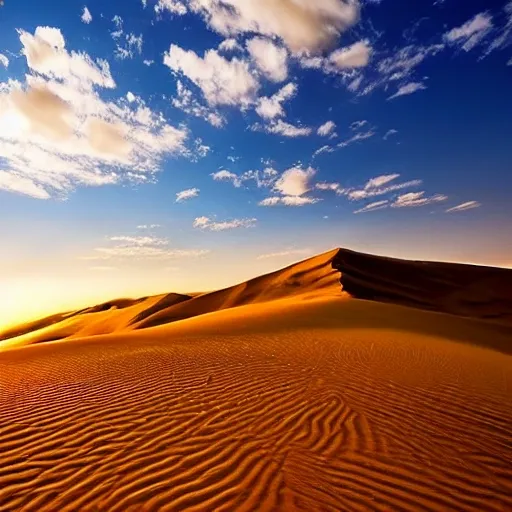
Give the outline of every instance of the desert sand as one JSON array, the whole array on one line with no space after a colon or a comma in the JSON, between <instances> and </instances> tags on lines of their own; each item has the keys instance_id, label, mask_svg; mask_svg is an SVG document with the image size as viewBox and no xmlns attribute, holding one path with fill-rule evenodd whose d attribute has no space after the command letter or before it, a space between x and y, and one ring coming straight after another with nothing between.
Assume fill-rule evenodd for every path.
<instances>
[{"instance_id":1,"label":"desert sand","mask_svg":"<svg viewBox=\"0 0 512 512\"><path fill-rule=\"evenodd\" d=\"M230 288L205 294L173 294L136 300L122 299L80 311L59 314L0 333L0 511L63 511L216 510L395 511L503 511L512 510L512 271L463 265L401 261L336 250Z\"/></svg>"}]
</instances>

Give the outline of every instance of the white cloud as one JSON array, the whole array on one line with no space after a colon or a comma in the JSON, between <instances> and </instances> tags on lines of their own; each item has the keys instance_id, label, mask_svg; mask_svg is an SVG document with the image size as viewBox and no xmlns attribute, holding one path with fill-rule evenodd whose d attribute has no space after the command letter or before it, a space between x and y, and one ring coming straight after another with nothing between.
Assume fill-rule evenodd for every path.
<instances>
[{"instance_id":1,"label":"white cloud","mask_svg":"<svg viewBox=\"0 0 512 512\"><path fill-rule=\"evenodd\" d=\"M9 64L9 59L5 55L0 53L0 65L5 66L3 67L7 68Z\"/></svg>"},{"instance_id":2,"label":"white cloud","mask_svg":"<svg viewBox=\"0 0 512 512\"><path fill-rule=\"evenodd\" d=\"M271 37L278 36L294 53L306 50L314 51L327 47L339 37L340 33L356 23L359 18L359 7L358 2L351 1L347 2L339 0L317 0L313 3L309 0L298 0L282 2L276 2L272 0L195 0L189 2L189 8L194 12L201 14L211 28L221 34L227 37L245 33L255 33Z\"/></svg>"},{"instance_id":3,"label":"white cloud","mask_svg":"<svg viewBox=\"0 0 512 512\"><path fill-rule=\"evenodd\" d=\"M333 134L335 129L336 129L336 124L332 121L328 121L322 125L318 128L317 133L320 136L328 136Z\"/></svg>"},{"instance_id":4,"label":"white cloud","mask_svg":"<svg viewBox=\"0 0 512 512\"><path fill-rule=\"evenodd\" d=\"M359 68L367 66L369 62L372 50L367 41L360 41L346 48L342 48L335 51L329 56L329 62L333 67L334 69L341 70Z\"/></svg>"},{"instance_id":5,"label":"white cloud","mask_svg":"<svg viewBox=\"0 0 512 512\"><path fill-rule=\"evenodd\" d=\"M336 192L337 195L341 195L346 192L345 191L341 186L339 183L336 183L320 182L315 185L315 189L323 191L332 191Z\"/></svg>"},{"instance_id":6,"label":"white cloud","mask_svg":"<svg viewBox=\"0 0 512 512\"><path fill-rule=\"evenodd\" d=\"M486 51L486 55L497 49L502 49L507 47L511 44L512 40L512 1L509 1L503 8L506 18L504 26L498 28L498 34L496 35ZM507 65L512 65L512 61L511 59Z\"/></svg>"},{"instance_id":7,"label":"white cloud","mask_svg":"<svg viewBox=\"0 0 512 512\"><path fill-rule=\"evenodd\" d=\"M391 129L386 132L387 133L383 136L383 140L387 140L392 136L397 134L399 132L395 129Z\"/></svg>"},{"instance_id":8,"label":"white cloud","mask_svg":"<svg viewBox=\"0 0 512 512\"><path fill-rule=\"evenodd\" d=\"M446 212L449 213L459 212L473 209L481 207L481 203L480 203L476 201L469 201L448 209Z\"/></svg>"},{"instance_id":9,"label":"white cloud","mask_svg":"<svg viewBox=\"0 0 512 512\"><path fill-rule=\"evenodd\" d=\"M238 188L242 186L242 181L240 177L236 174L226 170L221 170L211 175L215 181L231 181L234 186Z\"/></svg>"},{"instance_id":10,"label":"white cloud","mask_svg":"<svg viewBox=\"0 0 512 512\"><path fill-rule=\"evenodd\" d=\"M408 95L412 94L421 90L425 90L427 88L424 84L416 82L412 82L402 86L399 89L396 93L388 98L389 100L394 99L401 96Z\"/></svg>"},{"instance_id":11,"label":"white cloud","mask_svg":"<svg viewBox=\"0 0 512 512\"><path fill-rule=\"evenodd\" d=\"M164 62L174 72L183 74L201 89L205 98L210 105L229 105L247 107L253 103L259 88L259 84L256 78L251 72L247 62L234 58L230 61L221 56L214 50L208 50L203 59L192 51L184 50L177 45L171 44L169 51L165 53Z\"/></svg>"},{"instance_id":12,"label":"white cloud","mask_svg":"<svg viewBox=\"0 0 512 512\"><path fill-rule=\"evenodd\" d=\"M93 18L87 6L84 6L83 11L81 17L81 21L86 24L92 23L91 22Z\"/></svg>"},{"instance_id":13,"label":"white cloud","mask_svg":"<svg viewBox=\"0 0 512 512\"><path fill-rule=\"evenodd\" d=\"M400 175L398 174L392 174L390 175L385 175L379 176L375 178L370 179L365 186L365 190L376 189L374 188L379 188L397 179Z\"/></svg>"},{"instance_id":14,"label":"white cloud","mask_svg":"<svg viewBox=\"0 0 512 512\"><path fill-rule=\"evenodd\" d=\"M111 19L114 24L117 30L110 32L111 37L115 40L117 41L123 34L123 20L120 15L116 15Z\"/></svg>"},{"instance_id":15,"label":"white cloud","mask_svg":"<svg viewBox=\"0 0 512 512\"><path fill-rule=\"evenodd\" d=\"M320 201L320 199L308 197L294 196L273 196L263 200L258 204L261 206L275 206L279 205L290 206L303 206L316 203Z\"/></svg>"},{"instance_id":16,"label":"white cloud","mask_svg":"<svg viewBox=\"0 0 512 512\"><path fill-rule=\"evenodd\" d=\"M121 42L120 36L117 41L116 49L114 53L115 57L121 60L129 59L133 58L136 54L141 55L142 53L143 37L141 33L138 37L133 33L127 33L129 34L124 34L124 38Z\"/></svg>"},{"instance_id":17,"label":"white cloud","mask_svg":"<svg viewBox=\"0 0 512 512\"><path fill-rule=\"evenodd\" d=\"M158 2L154 8L156 13L161 13L165 11L175 14L179 15L183 15L187 13L187 8L184 2L177 0L158 0Z\"/></svg>"},{"instance_id":18,"label":"white cloud","mask_svg":"<svg viewBox=\"0 0 512 512\"><path fill-rule=\"evenodd\" d=\"M314 158L319 155L323 153L330 153L334 152L334 148L333 147L328 145L325 145L323 146L314 152L313 157Z\"/></svg>"},{"instance_id":19,"label":"white cloud","mask_svg":"<svg viewBox=\"0 0 512 512\"><path fill-rule=\"evenodd\" d=\"M93 60L89 55L66 50L64 37L58 28L38 27L34 35L20 30L19 35L30 72L23 83L11 80L0 84L0 153L3 158L1 188L39 198L63 197L77 186L99 186L126 180L138 182L146 181L160 170L162 159L171 155L189 155L184 145L188 135L186 130L170 126L162 115L149 109L140 98L130 104L124 96L118 100L104 101L98 92L103 88L114 89L115 85L107 61Z\"/></svg>"},{"instance_id":20,"label":"white cloud","mask_svg":"<svg viewBox=\"0 0 512 512\"><path fill-rule=\"evenodd\" d=\"M190 189L184 190L176 194L176 202L183 202L192 198L198 197L200 190L197 188L192 188Z\"/></svg>"},{"instance_id":21,"label":"white cloud","mask_svg":"<svg viewBox=\"0 0 512 512\"><path fill-rule=\"evenodd\" d=\"M399 80L403 80L409 77L419 65L425 61L428 57L436 55L445 48L445 44L435 44L429 46L409 45L397 51L390 57L388 57L379 62L377 69L384 76L383 83L385 84Z\"/></svg>"},{"instance_id":22,"label":"white cloud","mask_svg":"<svg viewBox=\"0 0 512 512\"><path fill-rule=\"evenodd\" d=\"M321 57L315 56L311 56L308 54L302 54L299 58L299 63L303 68L308 69L320 69L325 65L325 60Z\"/></svg>"},{"instance_id":23,"label":"white cloud","mask_svg":"<svg viewBox=\"0 0 512 512\"><path fill-rule=\"evenodd\" d=\"M278 46L271 41L261 37L256 37L247 41L246 45L249 53L254 63L266 77L275 82L281 82L287 79L288 73L287 61L288 54L286 49Z\"/></svg>"},{"instance_id":24,"label":"white cloud","mask_svg":"<svg viewBox=\"0 0 512 512\"><path fill-rule=\"evenodd\" d=\"M362 121L357 121L353 122L350 126L350 128L352 131L356 131L362 128L368 124L368 121L366 120L360 120Z\"/></svg>"},{"instance_id":25,"label":"white cloud","mask_svg":"<svg viewBox=\"0 0 512 512\"><path fill-rule=\"evenodd\" d=\"M383 175L370 179L362 189L351 189L347 191L348 198L355 201L387 194L393 192L421 185L423 181L419 180L412 180L407 182L395 184L390 184L401 176L398 174L391 174L389 175Z\"/></svg>"},{"instance_id":26,"label":"white cloud","mask_svg":"<svg viewBox=\"0 0 512 512\"><path fill-rule=\"evenodd\" d=\"M94 249L95 254L83 257L80 259L89 261L100 260L166 260L172 258L188 258L199 257L208 254L210 250L184 249L173 249L169 247L170 243L168 239L163 238L151 237L116 236L108 238L110 242L116 243L107 247L99 247Z\"/></svg>"},{"instance_id":27,"label":"white cloud","mask_svg":"<svg viewBox=\"0 0 512 512\"><path fill-rule=\"evenodd\" d=\"M274 185L278 178L279 174L276 170L270 167L268 167L261 171L257 170L251 170L244 172L241 176L226 170L222 170L211 174L214 180L219 181L230 181L236 188L240 188L244 182L254 181L258 188L268 188Z\"/></svg>"},{"instance_id":28,"label":"white cloud","mask_svg":"<svg viewBox=\"0 0 512 512\"><path fill-rule=\"evenodd\" d=\"M282 104L295 96L297 92L297 85L293 83L289 83L279 90L277 93L270 97L263 97L259 98L256 110L257 114L266 119L273 119L277 117L283 117L285 114Z\"/></svg>"},{"instance_id":29,"label":"white cloud","mask_svg":"<svg viewBox=\"0 0 512 512\"><path fill-rule=\"evenodd\" d=\"M150 225L144 224L146 225L139 225L138 224L137 229L142 230L148 230L160 228L163 227L159 224L148 224Z\"/></svg>"},{"instance_id":30,"label":"white cloud","mask_svg":"<svg viewBox=\"0 0 512 512\"><path fill-rule=\"evenodd\" d=\"M443 38L446 42L460 46L464 51L468 52L478 45L490 32L493 28L492 16L484 12L478 14L473 18L461 26L453 29L444 34Z\"/></svg>"},{"instance_id":31,"label":"white cloud","mask_svg":"<svg viewBox=\"0 0 512 512\"><path fill-rule=\"evenodd\" d=\"M115 88L115 83L111 75L108 63L100 59L93 61L87 54L73 52L69 53L66 49L64 37L58 28L46 27L37 27L33 35L22 30L17 31L23 47L22 51L26 58L28 66L32 71L52 79L79 82L82 87L89 89L93 86L98 86L106 88Z\"/></svg>"},{"instance_id":32,"label":"white cloud","mask_svg":"<svg viewBox=\"0 0 512 512\"><path fill-rule=\"evenodd\" d=\"M228 221L217 222L208 217L203 216L195 219L193 226L195 228L217 232L222 231L241 228L251 228L256 226L257 219L253 218L241 219L236 219Z\"/></svg>"},{"instance_id":33,"label":"white cloud","mask_svg":"<svg viewBox=\"0 0 512 512\"><path fill-rule=\"evenodd\" d=\"M44 187L37 184L31 179L26 177L21 173L16 173L16 172L0 170L0 190L3 190L29 196L38 199L49 199L50 195Z\"/></svg>"},{"instance_id":34,"label":"white cloud","mask_svg":"<svg viewBox=\"0 0 512 512\"><path fill-rule=\"evenodd\" d=\"M263 127L266 132L271 134L282 135L286 137L293 138L305 136L309 136L312 132L312 128L308 127L296 126L284 121L280 119L276 121L273 121L269 124ZM258 128L258 125L255 126Z\"/></svg>"},{"instance_id":35,"label":"white cloud","mask_svg":"<svg viewBox=\"0 0 512 512\"><path fill-rule=\"evenodd\" d=\"M372 130L368 130L370 131L355 134L355 135L344 141L340 142L337 146L339 148L343 148L347 147L352 144L359 141L366 140L374 136L375 132Z\"/></svg>"},{"instance_id":36,"label":"white cloud","mask_svg":"<svg viewBox=\"0 0 512 512\"><path fill-rule=\"evenodd\" d=\"M226 52L242 51L243 49L237 41L233 38L228 38L223 41L219 44L218 49L220 51Z\"/></svg>"},{"instance_id":37,"label":"white cloud","mask_svg":"<svg viewBox=\"0 0 512 512\"><path fill-rule=\"evenodd\" d=\"M421 192L404 194L399 196L391 206L395 208L412 207L424 206L429 204L446 201L448 198L447 196L439 194L429 197L425 197L425 192Z\"/></svg>"},{"instance_id":38,"label":"white cloud","mask_svg":"<svg viewBox=\"0 0 512 512\"><path fill-rule=\"evenodd\" d=\"M317 171L310 167L306 169L303 169L299 167L295 167L289 169L284 172L274 186L275 190L286 196L301 196L307 193L312 188L311 183L312 178L314 177Z\"/></svg>"},{"instance_id":39,"label":"white cloud","mask_svg":"<svg viewBox=\"0 0 512 512\"><path fill-rule=\"evenodd\" d=\"M383 201L379 201L371 203L360 209L355 211L354 213L356 214L374 211L386 208L389 206L389 200L381 200Z\"/></svg>"},{"instance_id":40,"label":"white cloud","mask_svg":"<svg viewBox=\"0 0 512 512\"><path fill-rule=\"evenodd\" d=\"M154 60L143 60L143 64L149 67L150 66L154 64Z\"/></svg>"},{"instance_id":41,"label":"white cloud","mask_svg":"<svg viewBox=\"0 0 512 512\"><path fill-rule=\"evenodd\" d=\"M258 260L271 259L286 257L291 256L307 255L312 253L311 249L290 249L286 250L272 253L263 254L257 257Z\"/></svg>"},{"instance_id":42,"label":"white cloud","mask_svg":"<svg viewBox=\"0 0 512 512\"><path fill-rule=\"evenodd\" d=\"M181 110L190 115L203 119L215 127L219 128L225 125L226 120L220 113L205 106L200 104L194 97L192 92L184 86L181 80L177 80L177 95L171 101L173 106Z\"/></svg>"},{"instance_id":43,"label":"white cloud","mask_svg":"<svg viewBox=\"0 0 512 512\"><path fill-rule=\"evenodd\" d=\"M145 236L113 236L108 239L111 241L120 242L126 245L135 246L154 246L156 247L161 246L165 246L169 243L167 239L155 237Z\"/></svg>"}]
</instances>

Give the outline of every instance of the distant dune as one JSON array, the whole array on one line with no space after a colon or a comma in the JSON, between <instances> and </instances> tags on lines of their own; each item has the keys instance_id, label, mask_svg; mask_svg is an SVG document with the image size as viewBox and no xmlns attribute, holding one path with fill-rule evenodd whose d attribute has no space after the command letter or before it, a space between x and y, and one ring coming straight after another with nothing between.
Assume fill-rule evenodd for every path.
<instances>
[{"instance_id":1,"label":"distant dune","mask_svg":"<svg viewBox=\"0 0 512 512\"><path fill-rule=\"evenodd\" d=\"M251 511L368 511L512 511L512 271L454 264L410 262L335 250L224 290L201 294L170 294L136 300L119 299L84 310L57 315L2 332L0 361L0 511Z\"/></svg>"}]
</instances>

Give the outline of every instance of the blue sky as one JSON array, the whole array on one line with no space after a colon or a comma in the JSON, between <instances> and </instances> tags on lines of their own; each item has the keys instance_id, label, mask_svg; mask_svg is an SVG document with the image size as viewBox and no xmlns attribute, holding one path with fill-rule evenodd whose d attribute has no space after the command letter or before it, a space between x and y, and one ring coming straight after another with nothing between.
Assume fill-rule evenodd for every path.
<instances>
[{"instance_id":1,"label":"blue sky","mask_svg":"<svg viewBox=\"0 0 512 512\"><path fill-rule=\"evenodd\" d=\"M39 2L6 0L0 10L0 220L0 278L7 291L1 304L9 323L22 317L124 295L212 289L237 282L337 246L401 257L511 266L512 163L512 2L439 0L345 2L338 0L271 2L264 0L174 0L48 4L42 10Z\"/></svg>"}]
</instances>

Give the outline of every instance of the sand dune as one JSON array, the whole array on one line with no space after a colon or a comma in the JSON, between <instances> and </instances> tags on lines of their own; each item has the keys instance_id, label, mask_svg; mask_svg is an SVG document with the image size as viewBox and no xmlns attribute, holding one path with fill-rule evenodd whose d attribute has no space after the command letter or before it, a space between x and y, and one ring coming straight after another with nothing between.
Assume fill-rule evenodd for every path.
<instances>
[{"instance_id":1,"label":"sand dune","mask_svg":"<svg viewBox=\"0 0 512 512\"><path fill-rule=\"evenodd\" d=\"M343 249L337 252L333 260L333 266L342 273L342 288L353 297L386 302L424 309L444 312L464 316L493 320L512 325L512 271L508 269L447 263L407 261L363 254Z\"/></svg>"},{"instance_id":2,"label":"sand dune","mask_svg":"<svg viewBox=\"0 0 512 512\"><path fill-rule=\"evenodd\" d=\"M363 254L343 249L336 249L277 271L222 290L199 294L170 294L138 299L119 299L78 311L62 313L0 332L0 350L13 347L80 337L132 331L171 323L231 308L283 299L349 295L354 298L370 300L488 320L507 325L512 325L512 271L504 269L445 263L407 261Z\"/></svg>"},{"instance_id":3,"label":"sand dune","mask_svg":"<svg viewBox=\"0 0 512 512\"><path fill-rule=\"evenodd\" d=\"M331 268L337 250L226 290L198 296L167 295L118 304L115 310L107 304L56 323L83 322L66 341L14 345L0 353L0 511L157 511L208 510L401 511L512 511L512 337L506 309L490 317L484 308L457 309L467 317L444 313L460 300L443 300L466 286L492 301L497 289L487 289L464 268L466 280L446 272L442 278L434 267L425 273L392 269L406 263L393 261L375 279L372 301L351 298L356 282L366 295L377 264L357 267L345 252L343 276ZM431 286L421 305L408 299L426 285ZM367 273L363 280L356 270L365 268ZM386 280L392 293L382 292ZM80 332L89 332L89 337L75 337Z\"/></svg>"},{"instance_id":4,"label":"sand dune","mask_svg":"<svg viewBox=\"0 0 512 512\"><path fill-rule=\"evenodd\" d=\"M304 298L328 295L340 295L339 273L330 265L338 250L334 250L329 252L290 266L280 270L225 289L208 293L183 295L174 293L135 300L121 299L79 311L52 316L42 320L10 329L0 333L0 350L9 348L66 339L72 337L84 337L145 328L177 321L204 314L244 305L300 296Z\"/></svg>"}]
</instances>

